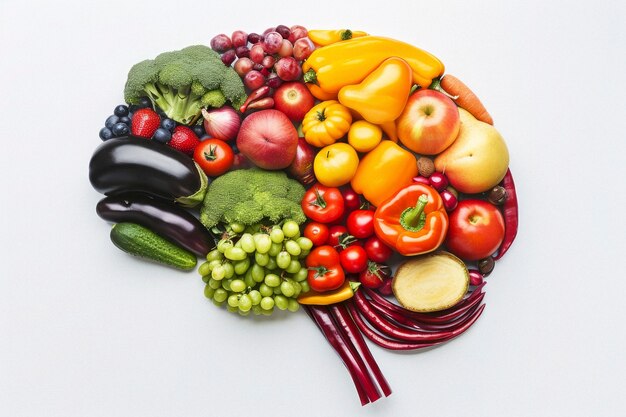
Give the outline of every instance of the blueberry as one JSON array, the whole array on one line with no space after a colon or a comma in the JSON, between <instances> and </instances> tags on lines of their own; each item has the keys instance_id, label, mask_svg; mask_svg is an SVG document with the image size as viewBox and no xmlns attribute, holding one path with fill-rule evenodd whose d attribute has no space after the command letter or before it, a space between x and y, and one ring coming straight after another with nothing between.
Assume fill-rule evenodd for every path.
<instances>
[{"instance_id":1,"label":"blueberry","mask_svg":"<svg viewBox=\"0 0 626 417\"><path fill-rule=\"evenodd\" d=\"M164 143L164 144L170 141L171 139L171 132L168 130L164 128L158 128L155 132L152 139L160 143Z\"/></svg>"},{"instance_id":2,"label":"blueberry","mask_svg":"<svg viewBox=\"0 0 626 417\"><path fill-rule=\"evenodd\" d=\"M129 132L129 126L126 124L119 122L115 124L111 130L113 134L114 135L118 137L120 136L127 135Z\"/></svg>"},{"instance_id":3,"label":"blueberry","mask_svg":"<svg viewBox=\"0 0 626 417\"><path fill-rule=\"evenodd\" d=\"M139 107L142 108L152 107L152 103L148 97L141 97L139 100Z\"/></svg>"},{"instance_id":4,"label":"blueberry","mask_svg":"<svg viewBox=\"0 0 626 417\"><path fill-rule=\"evenodd\" d=\"M202 125L195 125L191 128L198 137L202 137L205 133L205 131Z\"/></svg>"},{"instance_id":5,"label":"blueberry","mask_svg":"<svg viewBox=\"0 0 626 417\"><path fill-rule=\"evenodd\" d=\"M108 117L105 122L105 127L112 129L113 125L114 125L119 122L119 117L115 115L112 115Z\"/></svg>"},{"instance_id":6,"label":"blueberry","mask_svg":"<svg viewBox=\"0 0 626 417\"><path fill-rule=\"evenodd\" d=\"M161 127L171 132L173 131L176 126L176 122L173 120L168 118L164 118L161 123Z\"/></svg>"},{"instance_id":7,"label":"blueberry","mask_svg":"<svg viewBox=\"0 0 626 417\"><path fill-rule=\"evenodd\" d=\"M129 110L128 106L124 105L117 105L114 110L114 114L119 117L123 117L128 115Z\"/></svg>"},{"instance_id":8,"label":"blueberry","mask_svg":"<svg viewBox=\"0 0 626 417\"><path fill-rule=\"evenodd\" d=\"M130 126L131 120L130 116L123 116L119 118L119 123L123 123L129 126Z\"/></svg>"},{"instance_id":9,"label":"blueberry","mask_svg":"<svg viewBox=\"0 0 626 417\"><path fill-rule=\"evenodd\" d=\"M109 128L105 127L104 127L100 130L99 135L100 139L104 141L113 138L113 134L111 130Z\"/></svg>"},{"instance_id":10,"label":"blueberry","mask_svg":"<svg viewBox=\"0 0 626 417\"><path fill-rule=\"evenodd\" d=\"M129 106L129 118L130 116L131 118L130 114L131 115L139 109L140 109L140 106L136 105L137 104L133 104Z\"/></svg>"}]
</instances>

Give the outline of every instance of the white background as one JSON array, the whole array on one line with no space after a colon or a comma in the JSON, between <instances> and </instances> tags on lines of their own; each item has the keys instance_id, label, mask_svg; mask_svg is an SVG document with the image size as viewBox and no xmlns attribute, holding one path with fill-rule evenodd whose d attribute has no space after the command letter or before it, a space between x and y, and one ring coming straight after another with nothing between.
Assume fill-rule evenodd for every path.
<instances>
[{"instance_id":1,"label":"white background","mask_svg":"<svg viewBox=\"0 0 626 417\"><path fill-rule=\"evenodd\" d=\"M0 126L3 145L0 158L0 416L318 416L322 415L525 416L626 416L623 394L626 373L624 320L626 316L624 264L624 173L626 8L621 1L479 1L343 2L335 1L176 1L47 2L0 0ZM508 143L520 201L520 231L514 246L488 279L485 314L469 332L442 347L420 354L399 354L371 348L394 391L392 396L362 409L346 369L305 314L277 314L271 319L244 319L216 308L203 297L203 284L195 272L187 274L131 259L108 241L109 226L95 215L94 208L100 197L90 186L87 176L88 159L99 142L98 131L121 97L126 74L131 64L164 51L209 41L213 35L238 29L258 32L277 24L302 24L310 28L351 28L402 39L434 53L481 97Z\"/></svg>"}]
</instances>

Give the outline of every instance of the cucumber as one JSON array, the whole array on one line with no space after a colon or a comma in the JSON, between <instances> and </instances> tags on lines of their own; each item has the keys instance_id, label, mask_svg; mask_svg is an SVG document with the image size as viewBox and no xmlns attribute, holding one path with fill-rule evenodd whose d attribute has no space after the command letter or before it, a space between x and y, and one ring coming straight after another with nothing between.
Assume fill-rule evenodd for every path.
<instances>
[{"instance_id":1,"label":"cucumber","mask_svg":"<svg viewBox=\"0 0 626 417\"><path fill-rule=\"evenodd\" d=\"M149 229L134 223L118 223L113 226L110 233L110 237L113 243L120 249L134 256L147 259L179 269L184 270L189 270L194 269L197 263L196 255L174 244L153 232Z\"/></svg>"}]
</instances>

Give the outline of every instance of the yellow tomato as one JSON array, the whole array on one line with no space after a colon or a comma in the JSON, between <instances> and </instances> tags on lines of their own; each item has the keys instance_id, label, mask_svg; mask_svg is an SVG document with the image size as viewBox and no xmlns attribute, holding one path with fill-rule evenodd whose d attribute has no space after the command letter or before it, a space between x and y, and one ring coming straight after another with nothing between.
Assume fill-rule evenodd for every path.
<instances>
[{"instance_id":1,"label":"yellow tomato","mask_svg":"<svg viewBox=\"0 0 626 417\"><path fill-rule=\"evenodd\" d=\"M376 147L382 139L382 129L378 126L364 120L360 120L353 123L350 128L348 134L348 142L357 152L368 152Z\"/></svg>"},{"instance_id":2,"label":"yellow tomato","mask_svg":"<svg viewBox=\"0 0 626 417\"><path fill-rule=\"evenodd\" d=\"M359 161L357 153L353 147L345 143L335 143L321 149L317 154L314 160L314 170L315 176L320 183L329 187L337 187L349 183L354 176L358 167Z\"/></svg>"}]
</instances>

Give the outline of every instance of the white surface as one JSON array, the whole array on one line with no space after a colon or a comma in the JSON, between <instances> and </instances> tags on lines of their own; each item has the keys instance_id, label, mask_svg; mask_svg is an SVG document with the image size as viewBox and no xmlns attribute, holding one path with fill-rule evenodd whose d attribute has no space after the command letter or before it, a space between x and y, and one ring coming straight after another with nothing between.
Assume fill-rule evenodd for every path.
<instances>
[{"instance_id":1,"label":"white surface","mask_svg":"<svg viewBox=\"0 0 626 417\"><path fill-rule=\"evenodd\" d=\"M626 416L622 397L626 368L623 354L626 281L624 277L624 141L625 5L621 1L519 2L480 1L404 2L291 2L156 2L0 1L0 108L3 147L0 156L0 416L317 416L321 415L526 416ZM240 29L256 32L280 23L322 27L351 27L408 41L435 53L482 98L509 146L520 202L520 231L516 242L488 280L485 314L467 334L447 345L421 354L397 354L371 348L394 391L392 396L362 409L346 370L305 314L278 315L272 320L241 319L216 308L204 299L200 277L136 261L118 251L108 240L109 226L95 215L94 207L99 198L87 180L87 161L98 143L97 130L121 99L126 72L133 63L163 51L208 41L214 34Z\"/></svg>"}]
</instances>

